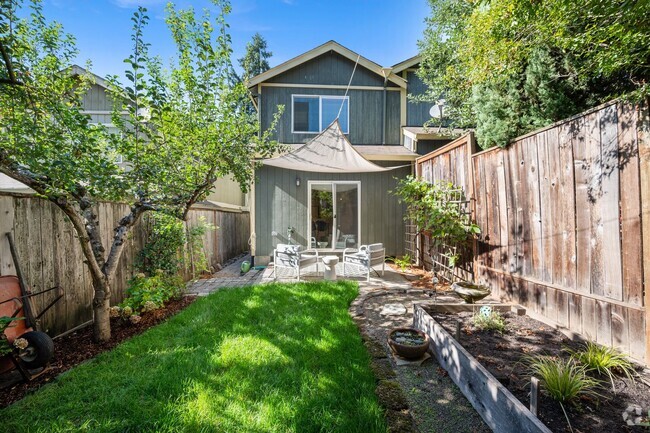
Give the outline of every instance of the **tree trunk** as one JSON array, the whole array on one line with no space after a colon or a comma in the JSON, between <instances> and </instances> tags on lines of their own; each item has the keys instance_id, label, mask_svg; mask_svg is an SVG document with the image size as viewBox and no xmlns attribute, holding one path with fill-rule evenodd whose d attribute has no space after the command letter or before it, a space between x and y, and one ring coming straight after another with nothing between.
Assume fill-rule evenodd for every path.
<instances>
[{"instance_id":1,"label":"tree trunk","mask_svg":"<svg viewBox=\"0 0 650 433\"><path fill-rule=\"evenodd\" d=\"M104 342L110 340L111 336L110 315L110 285L108 279L105 277L98 279L93 279L94 296L92 305L93 305L94 320L93 327L93 337L96 342Z\"/></svg>"}]
</instances>

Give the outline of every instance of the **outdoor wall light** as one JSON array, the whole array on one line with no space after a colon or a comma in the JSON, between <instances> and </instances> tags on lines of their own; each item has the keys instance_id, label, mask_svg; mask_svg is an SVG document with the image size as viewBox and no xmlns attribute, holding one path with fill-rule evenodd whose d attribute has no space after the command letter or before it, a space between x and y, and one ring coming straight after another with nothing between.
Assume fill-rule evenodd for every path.
<instances>
[{"instance_id":1,"label":"outdoor wall light","mask_svg":"<svg viewBox=\"0 0 650 433\"><path fill-rule=\"evenodd\" d=\"M296 186L299 187L301 182L301 181L300 177L296 177Z\"/></svg>"}]
</instances>

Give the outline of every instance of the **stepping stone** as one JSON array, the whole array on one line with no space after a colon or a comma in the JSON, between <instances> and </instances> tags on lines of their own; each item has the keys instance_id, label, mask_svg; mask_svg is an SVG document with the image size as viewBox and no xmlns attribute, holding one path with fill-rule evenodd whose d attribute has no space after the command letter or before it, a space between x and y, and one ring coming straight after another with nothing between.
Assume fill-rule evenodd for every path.
<instances>
[{"instance_id":1,"label":"stepping stone","mask_svg":"<svg viewBox=\"0 0 650 433\"><path fill-rule=\"evenodd\" d=\"M397 316L406 314L407 310L407 309L404 305L400 304L386 304L385 306L384 304L382 311L379 313L382 315L393 316Z\"/></svg>"}]
</instances>

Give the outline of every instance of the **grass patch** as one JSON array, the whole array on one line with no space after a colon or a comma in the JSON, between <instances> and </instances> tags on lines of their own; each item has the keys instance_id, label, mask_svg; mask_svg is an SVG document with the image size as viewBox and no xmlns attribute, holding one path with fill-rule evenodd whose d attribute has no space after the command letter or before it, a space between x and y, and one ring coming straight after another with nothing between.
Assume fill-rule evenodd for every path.
<instances>
[{"instance_id":1,"label":"grass patch","mask_svg":"<svg viewBox=\"0 0 650 433\"><path fill-rule=\"evenodd\" d=\"M221 291L197 301L167 322L62 375L53 383L0 412L0 432L121 432L125 431L168 432L386 432L385 422L375 394L375 381L369 366L369 356L346 309L359 292L356 283L348 282L318 283L274 284Z\"/></svg>"}]
</instances>

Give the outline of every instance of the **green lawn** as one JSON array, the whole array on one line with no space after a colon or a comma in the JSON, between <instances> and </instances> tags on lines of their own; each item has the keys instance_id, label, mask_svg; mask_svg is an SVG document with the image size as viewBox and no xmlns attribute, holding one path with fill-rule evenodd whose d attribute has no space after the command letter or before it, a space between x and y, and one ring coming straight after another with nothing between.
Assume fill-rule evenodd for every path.
<instances>
[{"instance_id":1,"label":"green lawn","mask_svg":"<svg viewBox=\"0 0 650 433\"><path fill-rule=\"evenodd\" d=\"M226 290L198 300L187 309L163 324L64 374L55 382L0 412L0 430L6 432L60 432L64 431L101 432L335 432L386 432L385 423L374 393L375 383L369 367L369 358L347 309L359 290L355 282L328 283L277 284Z\"/></svg>"}]
</instances>

